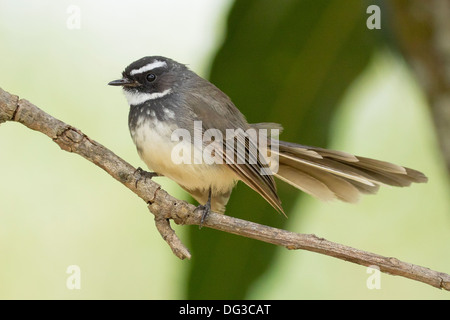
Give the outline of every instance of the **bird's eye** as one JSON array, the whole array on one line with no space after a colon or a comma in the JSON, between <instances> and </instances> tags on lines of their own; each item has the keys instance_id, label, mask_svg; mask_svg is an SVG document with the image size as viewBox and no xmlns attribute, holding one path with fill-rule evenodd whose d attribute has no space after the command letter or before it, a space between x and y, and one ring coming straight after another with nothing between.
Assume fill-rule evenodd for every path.
<instances>
[{"instance_id":1,"label":"bird's eye","mask_svg":"<svg viewBox=\"0 0 450 320\"><path fill-rule=\"evenodd\" d=\"M156 75L152 73L149 73L146 77L146 78L148 82L152 82L156 79Z\"/></svg>"}]
</instances>

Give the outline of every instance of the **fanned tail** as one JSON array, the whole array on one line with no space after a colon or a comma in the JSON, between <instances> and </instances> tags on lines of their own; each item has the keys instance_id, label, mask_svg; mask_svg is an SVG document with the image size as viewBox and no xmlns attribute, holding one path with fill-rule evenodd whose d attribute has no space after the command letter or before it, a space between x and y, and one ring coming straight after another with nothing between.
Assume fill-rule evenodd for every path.
<instances>
[{"instance_id":1,"label":"fanned tail","mask_svg":"<svg viewBox=\"0 0 450 320\"><path fill-rule=\"evenodd\" d=\"M279 169L276 176L282 180L307 193L325 201L337 199L347 202L354 202L358 201L360 194L375 194L381 185L386 185L402 187L408 186L412 183L423 183L429 180L422 172L387 162L358 156L343 152L279 141Z\"/></svg>"}]
</instances>

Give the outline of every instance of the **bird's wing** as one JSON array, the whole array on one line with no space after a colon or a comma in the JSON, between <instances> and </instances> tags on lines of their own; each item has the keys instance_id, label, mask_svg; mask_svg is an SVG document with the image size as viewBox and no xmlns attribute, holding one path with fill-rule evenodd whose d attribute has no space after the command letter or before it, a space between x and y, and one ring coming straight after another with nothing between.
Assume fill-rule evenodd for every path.
<instances>
[{"instance_id":1,"label":"bird's wing","mask_svg":"<svg viewBox=\"0 0 450 320\"><path fill-rule=\"evenodd\" d=\"M216 150L217 154L222 158L224 164L228 165L235 173L237 177L257 192L278 211L284 214L281 204L281 201L277 195L276 186L273 175L268 166L262 162L258 150L257 142L249 138L247 130L251 129L255 130L248 124L245 118L226 95L214 86L208 82L203 84L210 94L206 97L202 95L195 94L196 90L191 90L185 94L190 94L190 105L192 109L192 114L196 115L197 119L202 121L203 132L209 129L217 129L222 133L223 139L223 145Z\"/></svg>"}]
</instances>

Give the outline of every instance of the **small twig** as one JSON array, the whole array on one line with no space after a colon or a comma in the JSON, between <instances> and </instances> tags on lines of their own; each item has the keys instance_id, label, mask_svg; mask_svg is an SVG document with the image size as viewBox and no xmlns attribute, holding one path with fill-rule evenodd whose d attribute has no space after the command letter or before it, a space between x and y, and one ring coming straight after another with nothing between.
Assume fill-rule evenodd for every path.
<instances>
[{"instance_id":1,"label":"small twig","mask_svg":"<svg viewBox=\"0 0 450 320\"><path fill-rule=\"evenodd\" d=\"M76 153L100 167L146 202L150 211L155 217L155 224L162 237L169 245L176 256L182 259L191 257L189 250L184 246L171 227L169 222L170 218L179 225L198 225L201 220L202 213L195 210L195 206L172 197L156 183L149 179L140 179L139 184L135 182L142 177L136 169L99 143L91 139L79 130L49 115L26 100L10 94L0 88L0 123L7 121L15 121L21 123L29 128L46 134L65 151ZM316 252L365 266L378 266L382 272L400 276L425 283L435 287L450 290L450 275L401 261L395 258L385 257L328 241L313 235L295 233L262 225L232 217L215 213L210 213L204 222L203 226L285 247L289 249L301 249Z\"/></svg>"}]
</instances>

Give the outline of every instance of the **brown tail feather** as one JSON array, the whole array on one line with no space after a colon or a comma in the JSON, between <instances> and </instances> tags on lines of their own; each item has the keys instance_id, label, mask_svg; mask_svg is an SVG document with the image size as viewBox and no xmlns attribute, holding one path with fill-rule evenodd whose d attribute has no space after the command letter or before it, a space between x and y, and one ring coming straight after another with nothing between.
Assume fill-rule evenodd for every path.
<instances>
[{"instance_id":1,"label":"brown tail feather","mask_svg":"<svg viewBox=\"0 0 450 320\"><path fill-rule=\"evenodd\" d=\"M382 184L401 187L408 186L413 182L422 183L428 180L424 174L418 171L387 162L353 155L344 152L306 146L279 141L279 170L276 176L282 180L287 182L299 189L323 200L339 199L348 202L357 202L360 193L371 194L376 193Z\"/></svg>"}]
</instances>

